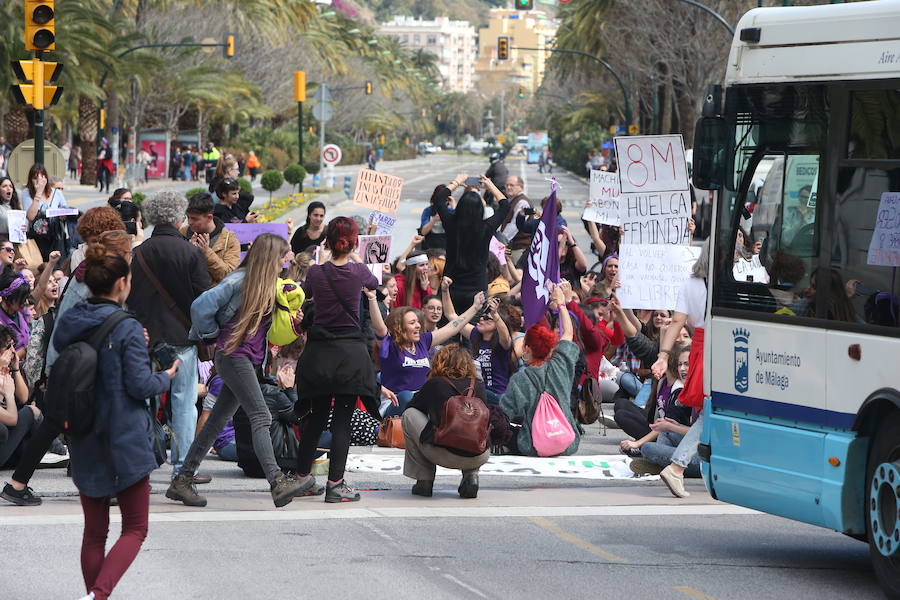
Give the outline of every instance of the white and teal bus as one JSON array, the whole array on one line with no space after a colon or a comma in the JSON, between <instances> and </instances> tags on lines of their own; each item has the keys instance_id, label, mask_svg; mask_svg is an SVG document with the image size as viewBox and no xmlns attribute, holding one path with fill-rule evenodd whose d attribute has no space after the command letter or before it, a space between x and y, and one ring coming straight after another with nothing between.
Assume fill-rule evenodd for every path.
<instances>
[{"instance_id":1,"label":"white and teal bus","mask_svg":"<svg viewBox=\"0 0 900 600\"><path fill-rule=\"evenodd\" d=\"M741 18L729 55L724 86L711 89L696 129L692 177L696 188L717 191L708 304L705 427L700 448L704 477L710 493L717 499L839 531L869 543L876 576L889 598L900 598L900 238L900 1L883 0L822 6L754 9ZM745 274L735 265L755 252L762 270ZM742 238L748 245L738 253L735 246Z\"/></svg>"}]
</instances>

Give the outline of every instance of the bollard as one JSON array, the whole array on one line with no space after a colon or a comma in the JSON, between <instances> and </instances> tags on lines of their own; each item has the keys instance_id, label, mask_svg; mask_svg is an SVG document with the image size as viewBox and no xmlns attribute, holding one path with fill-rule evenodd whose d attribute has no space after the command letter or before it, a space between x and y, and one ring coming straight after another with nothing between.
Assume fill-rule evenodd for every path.
<instances>
[{"instance_id":1,"label":"bollard","mask_svg":"<svg viewBox=\"0 0 900 600\"><path fill-rule=\"evenodd\" d=\"M335 186L335 177L334 170L333 166L329 165L326 169L326 187L332 190Z\"/></svg>"},{"instance_id":2,"label":"bollard","mask_svg":"<svg viewBox=\"0 0 900 600\"><path fill-rule=\"evenodd\" d=\"M351 192L352 194L351 188L352 176L344 176L343 191L348 200L351 196Z\"/></svg>"},{"instance_id":3,"label":"bollard","mask_svg":"<svg viewBox=\"0 0 900 600\"><path fill-rule=\"evenodd\" d=\"M317 190L321 189L320 188L321 179L320 175L317 172L313 177L313 188Z\"/></svg>"}]
</instances>

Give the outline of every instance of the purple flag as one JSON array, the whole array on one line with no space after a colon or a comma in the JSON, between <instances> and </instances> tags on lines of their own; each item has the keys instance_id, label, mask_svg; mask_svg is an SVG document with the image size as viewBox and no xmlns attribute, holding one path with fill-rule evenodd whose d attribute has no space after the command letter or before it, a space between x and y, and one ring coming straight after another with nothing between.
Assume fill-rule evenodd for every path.
<instances>
[{"instance_id":1,"label":"purple flag","mask_svg":"<svg viewBox=\"0 0 900 600\"><path fill-rule=\"evenodd\" d=\"M559 256L557 236L557 202L556 185L554 181L551 194L545 206L541 221L533 236L524 273L521 295L526 329L541 319L545 312L549 299L548 282L559 283Z\"/></svg>"}]
</instances>

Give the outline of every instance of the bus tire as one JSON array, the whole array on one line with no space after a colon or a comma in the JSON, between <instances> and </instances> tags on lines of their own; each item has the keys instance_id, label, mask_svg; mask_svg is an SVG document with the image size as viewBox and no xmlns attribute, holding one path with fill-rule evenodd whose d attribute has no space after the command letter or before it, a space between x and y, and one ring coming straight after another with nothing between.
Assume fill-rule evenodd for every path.
<instances>
[{"instance_id":1,"label":"bus tire","mask_svg":"<svg viewBox=\"0 0 900 600\"><path fill-rule=\"evenodd\" d=\"M869 452L866 481L866 519L871 558L878 581L887 597L893 599L900 599L900 546L897 542L900 538L900 411L892 411L878 428Z\"/></svg>"}]
</instances>

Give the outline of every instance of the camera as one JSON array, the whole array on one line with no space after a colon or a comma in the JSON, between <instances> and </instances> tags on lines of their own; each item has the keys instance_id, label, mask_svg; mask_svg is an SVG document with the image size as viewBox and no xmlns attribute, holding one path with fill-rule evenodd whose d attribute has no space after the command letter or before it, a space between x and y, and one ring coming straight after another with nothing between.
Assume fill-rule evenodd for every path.
<instances>
[{"instance_id":1,"label":"camera","mask_svg":"<svg viewBox=\"0 0 900 600\"><path fill-rule=\"evenodd\" d=\"M527 216L532 216L536 214L536 210L532 207L528 207L523 210L523 213Z\"/></svg>"},{"instance_id":2,"label":"camera","mask_svg":"<svg viewBox=\"0 0 900 600\"><path fill-rule=\"evenodd\" d=\"M172 367L177 357L177 352L174 347L164 342L159 342L154 345L150 352L151 359L157 366L160 371L165 371Z\"/></svg>"}]
</instances>

